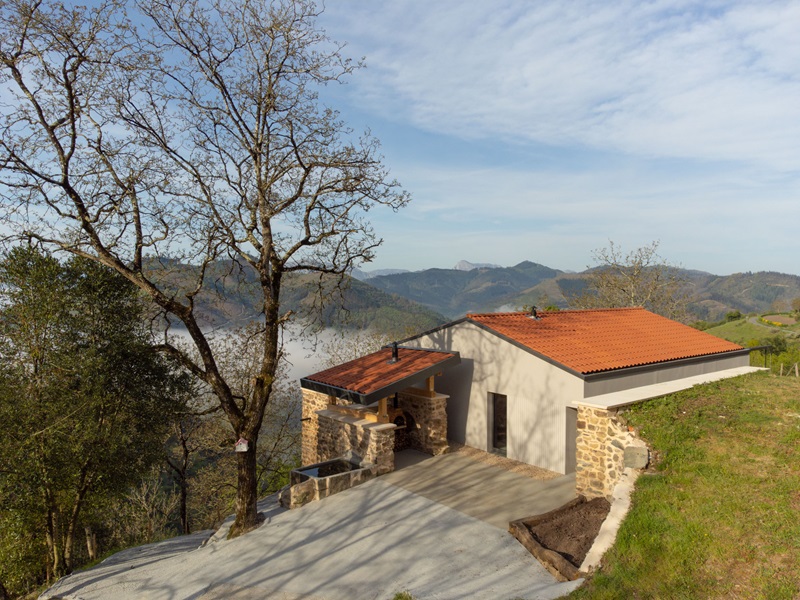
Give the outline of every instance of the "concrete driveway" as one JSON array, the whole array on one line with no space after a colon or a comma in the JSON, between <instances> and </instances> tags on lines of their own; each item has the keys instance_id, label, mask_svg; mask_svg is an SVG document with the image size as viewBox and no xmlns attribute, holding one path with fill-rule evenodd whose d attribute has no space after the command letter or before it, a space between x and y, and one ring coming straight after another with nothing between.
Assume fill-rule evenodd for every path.
<instances>
[{"instance_id":1,"label":"concrete driveway","mask_svg":"<svg viewBox=\"0 0 800 600\"><path fill-rule=\"evenodd\" d=\"M396 471L382 477L385 481L476 518L507 532L509 521L544 513L559 507L576 497L574 473L546 481L536 480L456 454L446 454L433 457L410 449L396 455Z\"/></svg>"},{"instance_id":2,"label":"concrete driveway","mask_svg":"<svg viewBox=\"0 0 800 600\"><path fill-rule=\"evenodd\" d=\"M559 583L501 526L493 506L506 505L506 499L516 494L505 485L539 484L515 503L535 506L527 500L534 497L561 504L556 490L570 479L538 482L481 463L474 472L474 462L463 457L446 455L368 482L327 499L288 512L268 498L263 504L267 521L260 529L228 542L222 534L214 536L204 547L191 549L203 535L176 538L163 543L124 551L93 569L60 580L44 597L91 600L100 598L133 599L263 599L295 600L302 597L320 600L391 599L397 592L408 591L417 599L533 599L556 598L574 589L580 582ZM431 472L441 470L443 486L436 487ZM460 476L446 477L451 468ZM413 469L424 469L415 478Z\"/></svg>"}]
</instances>

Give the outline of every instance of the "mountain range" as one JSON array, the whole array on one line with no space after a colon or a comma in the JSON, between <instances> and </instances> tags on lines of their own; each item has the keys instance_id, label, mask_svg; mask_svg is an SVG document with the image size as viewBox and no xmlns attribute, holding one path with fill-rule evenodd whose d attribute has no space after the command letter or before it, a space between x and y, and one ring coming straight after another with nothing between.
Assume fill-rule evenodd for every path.
<instances>
[{"instance_id":1,"label":"mountain range","mask_svg":"<svg viewBox=\"0 0 800 600\"><path fill-rule=\"evenodd\" d=\"M459 317L468 312L488 312L500 310L516 310L525 305L568 307L572 298L580 295L586 287L588 270L580 273L565 272L529 261L525 261L511 267L474 268L466 271L459 269L432 269L375 276L368 280L369 285L385 292L409 299L451 319ZM744 313L789 310L792 300L800 296L800 277L776 272L739 273L723 276L695 270L679 269L678 273L686 283L686 292L689 299L688 311L694 319L712 321L721 319L729 312L737 310Z\"/></svg>"},{"instance_id":2,"label":"mountain range","mask_svg":"<svg viewBox=\"0 0 800 600\"><path fill-rule=\"evenodd\" d=\"M588 270L581 273L564 272L528 260L511 267L482 266L470 263L469 270L461 262L452 269L433 268L415 272L398 270L368 273L364 281L354 277L346 277L346 285L339 289L331 279L320 281L319 277L306 273L292 274L284 279L282 308L302 316L316 314L323 325L376 329L391 334L401 335L428 329L471 312L492 312L500 310L517 310L527 306L568 308L571 299L586 289ZM731 311L764 313L770 311L789 310L793 299L800 297L800 277L776 272L738 273L726 277L695 270L679 270L686 283L689 299L688 312L693 320L718 321ZM204 323L229 326L248 321L259 314L258 301L260 295L254 272L227 261L218 261L209 270L206 284L196 300ZM162 281L178 296L181 289L190 289L194 267L185 264L161 263L152 267ZM321 306L318 300L320 288L328 298Z\"/></svg>"}]
</instances>

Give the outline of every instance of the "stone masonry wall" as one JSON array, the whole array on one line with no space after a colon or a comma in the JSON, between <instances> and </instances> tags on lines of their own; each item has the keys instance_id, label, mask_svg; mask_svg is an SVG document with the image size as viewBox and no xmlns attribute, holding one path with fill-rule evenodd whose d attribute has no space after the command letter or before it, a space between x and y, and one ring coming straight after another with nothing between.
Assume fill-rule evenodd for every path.
<instances>
[{"instance_id":1,"label":"stone masonry wall","mask_svg":"<svg viewBox=\"0 0 800 600\"><path fill-rule=\"evenodd\" d=\"M311 390L303 389L302 394L301 461L301 465L308 465L320 462L317 450L317 443L319 424L317 411L324 410L331 401L331 397L325 394Z\"/></svg>"},{"instance_id":2,"label":"stone masonry wall","mask_svg":"<svg viewBox=\"0 0 800 600\"><path fill-rule=\"evenodd\" d=\"M577 415L576 484L576 492L589 498L602 497L610 498L615 486L622 475L625 467L625 448L630 446L641 447L646 445L640 440L621 422L618 411L613 409L601 409L583 406L579 406Z\"/></svg>"},{"instance_id":3,"label":"stone masonry wall","mask_svg":"<svg viewBox=\"0 0 800 600\"><path fill-rule=\"evenodd\" d=\"M447 425L446 402L449 396L441 394L436 394L432 397L428 396L418 395L410 391L405 391L398 394L399 408L410 414L414 421L414 425L408 433L412 448L435 456L444 453L448 449L447 434Z\"/></svg>"},{"instance_id":4,"label":"stone masonry wall","mask_svg":"<svg viewBox=\"0 0 800 600\"><path fill-rule=\"evenodd\" d=\"M365 461L378 465L378 474L384 474L394 470L394 441L396 425L392 423L377 423L342 414L332 410L324 410L317 413L316 458L315 463L342 456L349 450L357 454Z\"/></svg>"}]
</instances>

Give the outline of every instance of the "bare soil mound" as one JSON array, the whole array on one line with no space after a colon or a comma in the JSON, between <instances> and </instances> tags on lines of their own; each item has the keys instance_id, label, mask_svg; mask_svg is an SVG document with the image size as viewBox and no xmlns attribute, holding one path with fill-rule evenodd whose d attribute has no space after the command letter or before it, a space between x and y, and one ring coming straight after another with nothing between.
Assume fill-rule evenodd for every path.
<instances>
[{"instance_id":1,"label":"bare soil mound","mask_svg":"<svg viewBox=\"0 0 800 600\"><path fill-rule=\"evenodd\" d=\"M534 538L544 547L559 553L574 566L579 568L590 549L610 509L610 503L604 498L598 498L580 503L560 509L555 514L551 514L549 518L527 527Z\"/></svg>"},{"instance_id":2,"label":"bare soil mound","mask_svg":"<svg viewBox=\"0 0 800 600\"><path fill-rule=\"evenodd\" d=\"M590 550L610 510L610 503L604 498L598 498L588 501L582 496L559 508L544 514L511 522L508 530L560 581L574 580L580 576L579 569L586 555Z\"/></svg>"}]
</instances>

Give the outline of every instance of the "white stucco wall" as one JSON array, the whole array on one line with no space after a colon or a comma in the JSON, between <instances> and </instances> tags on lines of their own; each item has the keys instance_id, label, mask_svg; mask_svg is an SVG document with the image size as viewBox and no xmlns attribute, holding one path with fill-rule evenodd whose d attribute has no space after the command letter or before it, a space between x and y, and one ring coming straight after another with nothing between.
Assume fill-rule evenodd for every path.
<instances>
[{"instance_id":1,"label":"white stucco wall","mask_svg":"<svg viewBox=\"0 0 800 600\"><path fill-rule=\"evenodd\" d=\"M448 402L448 438L482 450L490 450L489 392L507 395L507 457L562 473L566 470L567 409L576 400L583 398L583 380L540 359L470 322L463 322L405 343L406 346L461 352L461 365L448 370L436 380L436 390L451 396Z\"/></svg>"}]
</instances>

